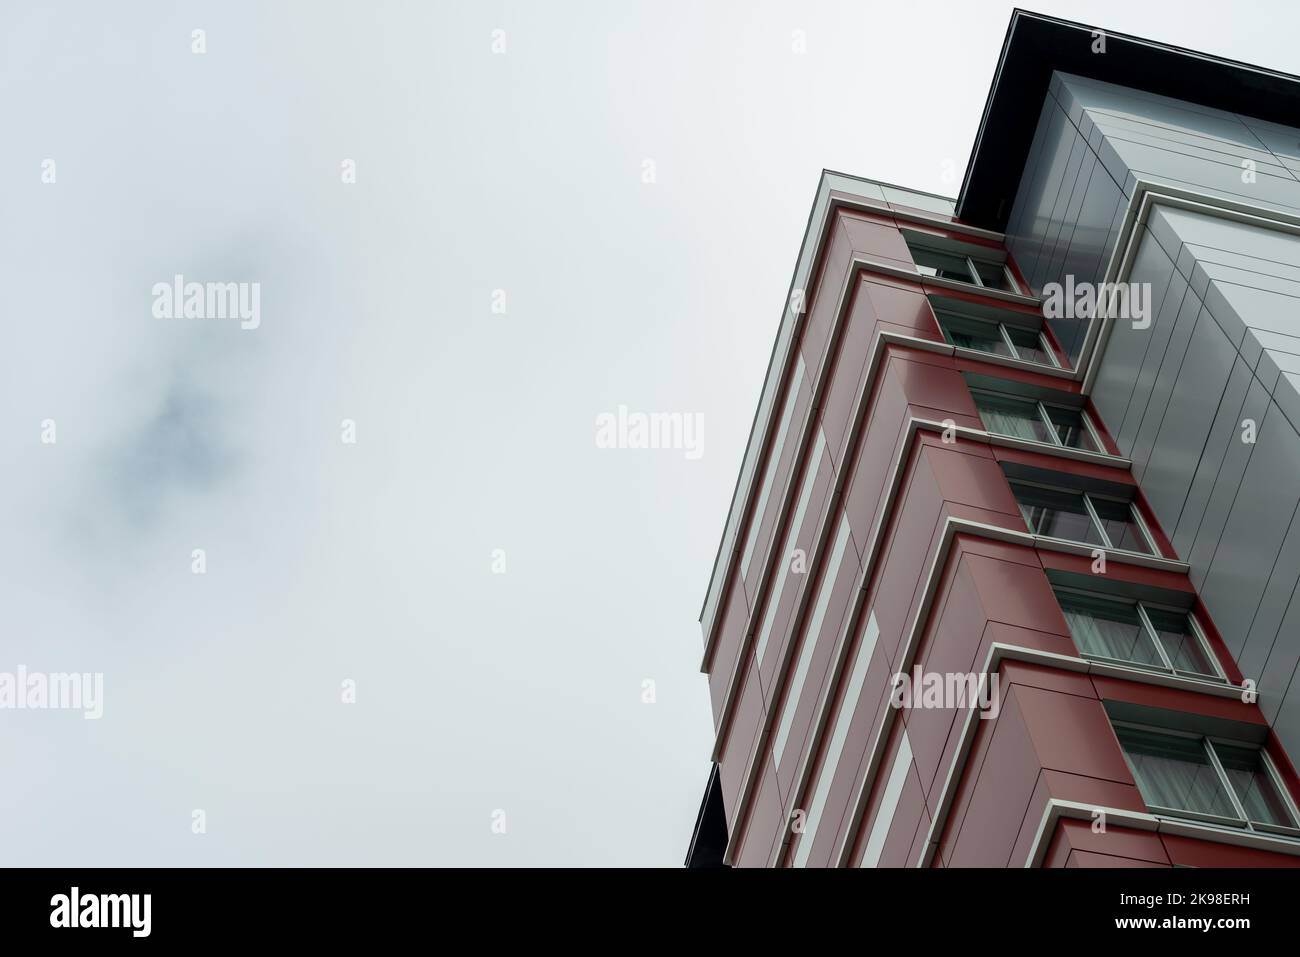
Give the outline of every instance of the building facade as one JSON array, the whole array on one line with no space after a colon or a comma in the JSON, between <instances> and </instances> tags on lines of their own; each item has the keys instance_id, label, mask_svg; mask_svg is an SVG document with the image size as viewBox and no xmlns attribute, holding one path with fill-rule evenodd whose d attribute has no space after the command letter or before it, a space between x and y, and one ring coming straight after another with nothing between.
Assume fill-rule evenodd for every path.
<instances>
[{"instance_id":1,"label":"building facade","mask_svg":"<svg viewBox=\"0 0 1300 957\"><path fill-rule=\"evenodd\" d=\"M1300 785L1290 755L1300 754L1300 357L1300 128L1300 79L1020 11L1013 15L960 197L952 200L829 171L820 182L701 617L715 731L714 764L686 863L693 866L1289 866L1300 863Z\"/></svg>"}]
</instances>

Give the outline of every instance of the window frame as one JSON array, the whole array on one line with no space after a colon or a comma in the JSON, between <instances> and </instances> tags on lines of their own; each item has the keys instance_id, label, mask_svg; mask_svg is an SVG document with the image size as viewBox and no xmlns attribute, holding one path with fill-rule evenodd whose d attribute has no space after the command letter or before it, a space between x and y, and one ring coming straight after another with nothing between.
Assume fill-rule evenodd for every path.
<instances>
[{"instance_id":1,"label":"window frame","mask_svg":"<svg viewBox=\"0 0 1300 957\"><path fill-rule=\"evenodd\" d=\"M1011 337L1006 323L998 321L997 324L1004 340L1011 348L1014 356L1020 361L1027 362L1037 365L1048 365L1055 368L1060 368L1060 364L1051 347L1042 328L1037 329L1036 334L1040 348L1050 361L1050 365L1035 360L1023 358ZM1026 327L1019 327L1028 332L1036 332Z\"/></svg>"},{"instance_id":2,"label":"window frame","mask_svg":"<svg viewBox=\"0 0 1300 957\"><path fill-rule=\"evenodd\" d=\"M916 254L919 250L963 259L970 279L963 282L980 288L1020 295L1024 294L1006 260L987 259L966 251L969 247L965 246L958 252L920 242L911 241L905 238L914 265L921 266L916 260ZM1007 284L1006 290L995 286L987 286L975 265L977 262L1000 269ZM949 280L956 282L963 280Z\"/></svg>"},{"instance_id":3,"label":"window frame","mask_svg":"<svg viewBox=\"0 0 1300 957\"><path fill-rule=\"evenodd\" d=\"M1101 547L1111 551L1164 559L1164 554L1158 547L1152 534L1135 502L1109 495L1096 493L1081 489L1017 478L1008 480L1013 488L1017 485L1041 488L1057 492L1076 493L1082 496L1087 514L1102 540ZM1119 503L1127 506L1134 522L1150 551L1142 552L1121 548L1113 544L1092 502L1093 498ZM1062 539L1030 529L1031 534L1087 546L1093 544L1072 539Z\"/></svg>"},{"instance_id":4,"label":"window frame","mask_svg":"<svg viewBox=\"0 0 1300 957\"><path fill-rule=\"evenodd\" d=\"M1045 363L1032 359L1023 358L1010 336L1007 323L1000 320L987 318L983 316L965 315L956 311L940 307L933 309L945 342L953 347L984 356L996 356L1003 359L1008 358L1037 367L1061 369L1061 364L1050 344L1042 327L1036 330L1026 326L1016 326L1037 336L1041 350L1048 358L1050 362ZM1010 350L1010 356L1001 356L995 353L958 345L953 341L944 320L948 315L962 321L978 323L996 328L996 334Z\"/></svg>"},{"instance_id":5,"label":"window frame","mask_svg":"<svg viewBox=\"0 0 1300 957\"><path fill-rule=\"evenodd\" d=\"M1208 680L1231 685L1231 683L1195 614L1190 610L1140 598L1131 599L1086 589L1053 584L1053 592L1060 605L1060 595L1076 595L1085 598L1127 605L1131 602L1137 613L1140 623L1163 663L1163 668L1139 662L1079 651L1080 656L1086 659L1140 670L1147 673L1164 674L1196 680ZM1185 615L1189 625L1189 633L1214 670L1214 674L1204 674L1175 668L1148 612L1148 608L1164 612Z\"/></svg>"},{"instance_id":6,"label":"window frame","mask_svg":"<svg viewBox=\"0 0 1300 957\"><path fill-rule=\"evenodd\" d=\"M1048 422L1054 439L1063 447L1105 455L1110 455L1106 445L1092 418L1083 407L1075 408L1057 403L1038 401ZM1075 446L1066 445L1060 441L1056 424L1047 412L1048 408L1056 408L1078 413L1085 430L1096 448L1095 450L1082 449Z\"/></svg>"},{"instance_id":7,"label":"window frame","mask_svg":"<svg viewBox=\"0 0 1300 957\"><path fill-rule=\"evenodd\" d=\"M1046 427L1051 440L1044 442L1034 439L1021 439L1061 448L1066 448L1088 453L1108 455L1105 445L1086 411L1082 408L1074 408L1033 397L999 392L988 388L971 387L972 396L986 395L1001 398L1007 398L1034 403L1040 420ZM1048 411L1049 406L1071 412L1077 412L1090 439L1096 446L1095 450L1066 445L1060 439L1056 423L1052 420ZM1022 438L1007 433L990 430L986 426L985 431L1014 438ZM976 400L977 411L980 411L978 400ZM980 418L983 424L983 417L981 413Z\"/></svg>"},{"instance_id":8,"label":"window frame","mask_svg":"<svg viewBox=\"0 0 1300 957\"><path fill-rule=\"evenodd\" d=\"M1154 540L1140 511L1133 500L1125 500L1105 495L1095 495L1086 491L1082 491L1085 505L1108 549L1136 554L1146 554L1156 557L1163 557ZM1137 552L1130 549L1123 549L1114 545L1093 503L1093 497L1127 505L1132 519L1149 550L1148 552Z\"/></svg>"},{"instance_id":9,"label":"window frame","mask_svg":"<svg viewBox=\"0 0 1300 957\"><path fill-rule=\"evenodd\" d=\"M1149 812L1156 816L1196 821L1228 827L1236 831L1247 831L1300 838L1300 811L1268 752L1264 747L1219 735L1212 735L1132 721L1112 720L1112 729L1127 728L1173 737L1199 740L1222 788L1239 817L1232 818L1186 809L1173 808L1149 803L1138 786L1139 793ZM1214 747L1215 742L1234 747L1255 750L1259 755L1264 769L1281 800L1292 824L1280 825L1251 821ZM1137 779L1127 751L1117 733L1116 739L1131 774Z\"/></svg>"},{"instance_id":10,"label":"window frame","mask_svg":"<svg viewBox=\"0 0 1300 957\"><path fill-rule=\"evenodd\" d=\"M969 269L974 279L974 284L982 288L992 288L1000 291L1004 291L1019 295L1021 291L1019 284L1016 280L1007 262L984 259L968 255L965 257ZM987 286L975 265L976 261L984 264L999 267L1007 285L1006 289Z\"/></svg>"}]
</instances>

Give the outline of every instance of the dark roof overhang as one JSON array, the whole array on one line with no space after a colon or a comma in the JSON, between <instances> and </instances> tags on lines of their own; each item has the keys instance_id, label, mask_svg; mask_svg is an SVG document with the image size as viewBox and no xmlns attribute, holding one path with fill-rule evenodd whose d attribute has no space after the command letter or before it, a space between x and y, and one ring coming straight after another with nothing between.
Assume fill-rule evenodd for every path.
<instances>
[{"instance_id":1,"label":"dark roof overhang","mask_svg":"<svg viewBox=\"0 0 1300 957\"><path fill-rule=\"evenodd\" d=\"M1104 30L1105 53L1092 52L1097 28L1017 9L1012 15L957 204L957 217L969 224L1000 232L1005 230L1053 71L1057 70L1233 112L1285 125L1300 125L1300 78L1295 76L1144 39Z\"/></svg>"}]
</instances>

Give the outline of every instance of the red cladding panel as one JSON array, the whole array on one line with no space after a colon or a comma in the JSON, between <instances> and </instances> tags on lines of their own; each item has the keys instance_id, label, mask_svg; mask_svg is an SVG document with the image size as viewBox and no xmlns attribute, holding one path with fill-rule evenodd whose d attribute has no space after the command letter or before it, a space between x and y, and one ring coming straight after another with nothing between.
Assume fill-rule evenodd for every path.
<instances>
[{"instance_id":1,"label":"red cladding panel","mask_svg":"<svg viewBox=\"0 0 1300 957\"><path fill-rule=\"evenodd\" d=\"M736 803L757 732L763 720L765 706L759 687L756 670L751 663L742 673L742 686L739 690L734 704L735 712L730 725L720 762L719 775L724 806L729 826L734 828L736 817Z\"/></svg>"},{"instance_id":2,"label":"red cladding panel","mask_svg":"<svg viewBox=\"0 0 1300 957\"><path fill-rule=\"evenodd\" d=\"M1094 828L1090 821L1071 819L1058 820L1057 830L1062 842L1068 844L1072 851L1106 855L1140 862L1150 865L1168 866L1170 862L1160 835L1153 831L1137 830L1108 823L1104 831Z\"/></svg>"},{"instance_id":3,"label":"red cladding panel","mask_svg":"<svg viewBox=\"0 0 1300 957\"><path fill-rule=\"evenodd\" d=\"M737 867L766 867L777 836L782 831L783 803L770 760L764 761L763 769L744 833L743 842L736 860Z\"/></svg>"},{"instance_id":4,"label":"red cladding panel","mask_svg":"<svg viewBox=\"0 0 1300 957\"><path fill-rule=\"evenodd\" d=\"M1101 701L1066 692L1017 685L1015 689L1041 767L1129 784L1133 781Z\"/></svg>"},{"instance_id":5,"label":"red cladding panel","mask_svg":"<svg viewBox=\"0 0 1300 957\"><path fill-rule=\"evenodd\" d=\"M885 693L891 673L877 647L873 652L872 663L853 714L846 740L825 804L808 865L816 867L829 866L832 852L840 843L846 811L861 779L862 764L866 751L889 706Z\"/></svg>"},{"instance_id":6,"label":"red cladding panel","mask_svg":"<svg viewBox=\"0 0 1300 957\"><path fill-rule=\"evenodd\" d=\"M978 732L986 737L987 745L966 768L961 793L948 820L949 837L943 849L946 866L1007 866L1036 786L1041 766L1019 706L1019 689L1003 690L1001 711L997 719L983 722Z\"/></svg>"},{"instance_id":7,"label":"red cladding panel","mask_svg":"<svg viewBox=\"0 0 1300 957\"><path fill-rule=\"evenodd\" d=\"M829 448L837 466L842 465L843 446L847 439L848 427L866 371L866 365L879 325L868 298L860 294L860 285L859 293L854 296L844 336L821 412L823 426Z\"/></svg>"},{"instance_id":8,"label":"red cladding panel","mask_svg":"<svg viewBox=\"0 0 1300 957\"><path fill-rule=\"evenodd\" d=\"M950 580L919 646L915 663L930 673L970 673L983 665L975 662L974 655L985 624L969 569L958 563L950 572ZM930 794L936 777L947 770L940 762L955 726L959 730L966 716L952 708L916 708L903 711L918 776L926 794Z\"/></svg>"},{"instance_id":9,"label":"red cladding panel","mask_svg":"<svg viewBox=\"0 0 1300 957\"><path fill-rule=\"evenodd\" d=\"M1009 562L974 554L965 556L987 620L1048 633L1068 636L1069 631L1047 576L1043 570L1016 562Z\"/></svg>"},{"instance_id":10,"label":"red cladding panel","mask_svg":"<svg viewBox=\"0 0 1300 957\"><path fill-rule=\"evenodd\" d=\"M819 381L840 302L840 297L848 272L852 251L847 236L838 225L831 230L824 271L815 290L807 292L809 310L805 321L799 347L808 366L811 382Z\"/></svg>"},{"instance_id":11,"label":"red cladding panel","mask_svg":"<svg viewBox=\"0 0 1300 957\"><path fill-rule=\"evenodd\" d=\"M937 436L927 435L924 455L934 474L946 502L1002 512L1023 522L1021 514L1004 474L992 459L983 455L984 450L976 446L968 453L965 449L973 443L962 446L937 444Z\"/></svg>"},{"instance_id":12,"label":"red cladding panel","mask_svg":"<svg viewBox=\"0 0 1300 957\"><path fill-rule=\"evenodd\" d=\"M900 357L897 361L897 369L904 392L910 404L933 409L948 415L965 415L978 421L978 412L965 380L951 364L940 365L929 362Z\"/></svg>"},{"instance_id":13,"label":"red cladding panel","mask_svg":"<svg viewBox=\"0 0 1300 957\"><path fill-rule=\"evenodd\" d=\"M905 423L906 405L890 368L885 368L879 385L880 393L872 416L863 427L864 434L847 487L846 504L851 528L856 540L866 549L876 525L884 510L882 498L892 478L894 463Z\"/></svg>"},{"instance_id":14,"label":"red cladding panel","mask_svg":"<svg viewBox=\"0 0 1300 957\"><path fill-rule=\"evenodd\" d=\"M726 690L726 685L734 672L736 658L740 650L749 616L749 610L742 590L738 587L731 587L719 627L716 647L711 657L709 679L713 707L715 732L719 725L722 704Z\"/></svg>"},{"instance_id":15,"label":"red cladding panel","mask_svg":"<svg viewBox=\"0 0 1300 957\"><path fill-rule=\"evenodd\" d=\"M1288 854L1275 853L1260 849L1217 843L1171 834L1162 834L1161 838L1170 861L1177 866L1208 868L1243 867L1300 867L1300 857Z\"/></svg>"},{"instance_id":16,"label":"red cladding panel","mask_svg":"<svg viewBox=\"0 0 1300 957\"><path fill-rule=\"evenodd\" d=\"M814 642L807 674L797 700L793 698L793 689L787 688L787 699L781 709L795 708L788 735L777 771L783 794L788 794L801 757L807 749L810 727L817 704L829 679L828 671L832 653L842 628L857 584L859 571L856 544L851 540L832 588L820 630L817 634L805 634L803 642ZM783 713L773 716L774 726L782 719ZM794 652L796 656L803 656L802 646Z\"/></svg>"},{"instance_id":17,"label":"red cladding panel","mask_svg":"<svg viewBox=\"0 0 1300 957\"><path fill-rule=\"evenodd\" d=\"M774 526L783 501L785 491L794 471L795 459L799 451L799 430L811 402L811 386L805 374L800 386L777 467L774 473L763 514L754 516L750 522L760 522L744 584L747 598L751 606L765 569L764 559L772 538ZM734 563L737 575L743 568L739 560ZM768 465L765 461L759 475L765 477ZM741 546L742 552L747 542L742 535Z\"/></svg>"},{"instance_id":18,"label":"red cladding panel","mask_svg":"<svg viewBox=\"0 0 1300 957\"><path fill-rule=\"evenodd\" d=\"M891 281L884 277L867 274L865 290L874 306L877 316L883 321L907 328L917 337L941 339L933 310L919 285L908 285Z\"/></svg>"},{"instance_id":19,"label":"red cladding panel","mask_svg":"<svg viewBox=\"0 0 1300 957\"><path fill-rule=\"evenodd\" d=\"M894 221L886 217L845 211L840 213L840 225L851 249L855 252L869 257L891 261L900 268L914 269L911 253Z\"/></svg>"},{"instance_id":20,"label":"red cladding panel","mask_svg":"<svg viewBox=\"0 0 1300 957\"><path fill-rule=\"evenodd\" d=\"M1043 770L1043 781L1046 793L1051 798L1089 805L1141 812L1146 812L1146 807L1135 784L1127 784L1052 770Z\"/></svg>"},{"instance_id":21,"label":"red cladding panel","mask_svg":"<svg viewBox=\"0 0 1300 957\"><path fill-rule=\"evenodd\" d=\"M800 484L789 521L789 529L793 532L805 483L812 482L802 520L793 538L784 535L779 546L783 549L774 575L784 577L784 585L776 605L768 640L758 664L765 698L771 698L776 672L785 659L784 653L791 633L794 614L809 580L807 556L812 555L820 520L830 492L833 474L829 456L823 451L820 458L809 466L816 471L800 477ZM759 654L758 643L769 610L765 608L755 630L755 655ZM806 557L798 563L796 552ZM834 536L834 526L829 532Z\"/></svg>"}]
</instances>

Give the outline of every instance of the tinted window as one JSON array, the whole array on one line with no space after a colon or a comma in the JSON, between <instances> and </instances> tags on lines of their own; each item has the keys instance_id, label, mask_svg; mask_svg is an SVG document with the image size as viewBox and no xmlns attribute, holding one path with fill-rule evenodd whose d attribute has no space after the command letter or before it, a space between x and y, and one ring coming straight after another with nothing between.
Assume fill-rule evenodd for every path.
<instances>
[{"instance_id":1,"label":"tinted window","mask_svg":"<svg viewBox=\"0 0 1300 957\"><path fill-rule=\"evenodd\" d=\"M1097 545L1105 545L1087 510L1081 493L1025 485L1013 484L1013 490L1021 511L1031 531L1037 534Z\"/></svg>"},{"instance_id":2,"label":"tinted window","mask_svg":"<svg viewBox=\"0 0 1300 957\"><path fill-rule=\"evenodd\" d=\"M1036 401L997 394L975 392L974 398L987 431L1042 442L1051 442L1051 434L1039 413Z\"/></svg>"},{"instance_id":3,"label":"tinted window","mask_svg":"<svg viewBox=\"0 0 1300 957\"><path fill-rule=\"evenodd\" d=\"M1002 336L998 324L947 314L940 317L941 326L948 341L957 346L1009 357L1013 354Z\"/></svg>"},{"instance_id":4,"label":"tinted window","mask_svg":"<svg viewBox=\"0 0 1300 957\"><path fill-rule=\"evenodd\" d=\"M1112 544L1115 548L1148 554L1152 553L1145 537L1135 519L1132 506L1128 503L1100 498L1093 498L1092 503Z\"/></svg>"},{"instance_id":5,"label":"tinted window","mask_svg":"<svg viewBox=\"0 0 1300 957\"><path fill-rule=\"evenodd\" d=\"M1008 333L1015 346L1019 358L1029 361L1051 366L1052 362L1044 346L1039 333L1026 329L1008 326Z\"/></svg>"},{"instance_id":6,"label":"tinted window","mask_svg":"<svg viewBox=\"0 0 1300 957\"><path fill-rule=\"evenodd\" d=\"M955 255L924 247L914 247L910 250L920 273L967 283L973 282L968 262L964 256Z\"/></svg>"},{"instance_id":7,"label":"tinted window","mask_svg":"<svg viewBox=\"0 0 1300 957\"><path fill-rule=\"evenodd\" d=\"M1101 451L1083 421L1082 415L1079 411L1049 405L1045 407L1062 445L1083 450L1097 452Z\"/></svg>"}]
</instances>

